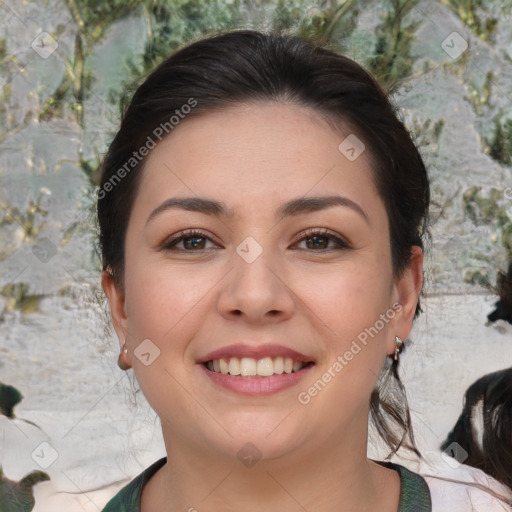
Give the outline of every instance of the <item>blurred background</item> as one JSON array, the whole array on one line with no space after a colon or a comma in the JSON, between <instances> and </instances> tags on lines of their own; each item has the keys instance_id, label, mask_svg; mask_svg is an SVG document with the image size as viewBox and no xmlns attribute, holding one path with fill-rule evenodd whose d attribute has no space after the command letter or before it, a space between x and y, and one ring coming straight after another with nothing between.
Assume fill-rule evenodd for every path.
<instances>
[{"instance_id":1,"label":"blurred background","mask_svg":"<svg viewBox=\"0 0 512 512\"><path fill-rule=\"evenodd\" d=\"M100 283L100 264L96 249L95 202L99 163L117 128L123 107L142 78L171 52L204 35L236 28L254 28L308 36L357 60L372 72L389 92L399 115L415 138L427 165L432 186L431 241L426 261L423 315L418 319L403 359L402 377L407 388L419 447L426 454L435 453L458 417L465 389L480 375L512 365L512 325L502 320L486 322L498 298L499 272L506 272L512 257L512 6L508 0L366 0L360 1L252 0L130 0L126 1L62 0L34 1L0 1L0 382L5 386L0 393L0 461L3 482L17 482L28 475L27 488L40 481L34 510L87 510L99 510L120 486L165 453L158 419L146 403L130 371L126 373L117 368L118 342L110 330ZM21 510L33 510L29 497ZM379 453L378 442L369 453Z\"/></svg>"}]
</instances>

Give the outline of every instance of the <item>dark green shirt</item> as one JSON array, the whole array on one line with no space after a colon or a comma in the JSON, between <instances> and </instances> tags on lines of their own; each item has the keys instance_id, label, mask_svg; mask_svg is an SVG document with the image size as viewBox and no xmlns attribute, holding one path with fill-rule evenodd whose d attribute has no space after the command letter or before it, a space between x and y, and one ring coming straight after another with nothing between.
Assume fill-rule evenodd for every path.
<instances>
[{"instance_id":1,"label":"dark green shirt","mask_svg":"<svg viewBox=\"0 0 512 512\"><path fill-rule=\"evenodd\" d=\"M383 462L375 461L384 466L393 469L399 472L401 484L401 489L399 507L398 512L432 512L430 491L424 478L401 465L388 462ZM117 493L107 504L102 512L140 512L140 500L143 486L156 472L156 471L166 463L167 458L165 457L157 461L147 468Z\"/></svg>"}]
</instances>

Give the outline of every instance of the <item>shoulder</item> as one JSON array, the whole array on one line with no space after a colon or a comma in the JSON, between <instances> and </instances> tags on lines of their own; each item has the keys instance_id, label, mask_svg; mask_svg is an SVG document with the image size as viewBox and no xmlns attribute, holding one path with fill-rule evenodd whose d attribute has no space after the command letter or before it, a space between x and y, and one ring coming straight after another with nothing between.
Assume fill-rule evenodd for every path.
<instances>
[{"instance_id":1,"label":"shoulder","mask_svg":"<svg viewBox=\"0 0 512 512\"><path fill-rule=\"evenodd\" d=\"M483 472L474 468L466 470L467 466L461 470L461 474L456 476L435 475L425 474L424 477L430 489L432 500L433 512L442 512L446 511L455 512L477 511L488 512L512 512L512 493L504 486ZM498 496L504 498L504 500L499 499Z\"/></svg>"},{"instance_id":2,"label":"shoulder","mask_svg":"<svg viewBox=\"0 0 512 512\"><path fill-rule=\"evenodd\" d=\"M470 511L481 512L512 512L512 490L502 484L482 471L478 469L462 464L455 463L450 459L451 465L443 458L441 453L435 454L430 453L428 459L412 465L415 472L419 474L425 479L430 491L432 502L432 512L466 512Z\"/></svg>"},{"instance_id":3,"label":"shoulder","mask_svg":"<svg viewBox=\"0 0 512 512\"><path fill-rule=\"evenodd\" d=\"M168 458L164 457L154 463L134 478L114 496L110 500L103 509L102 512L140 512L140 498L142 493L142 489L147 481L156 473L156 471L166 463L167 459Z\"/></svg>"},{"instance_id":4,"label":"shoulder","mask_svg":"<svg viewBox=\"0 0 512 512\"><path fill-rule=\"evenodd\" d=\"M444 457L441 451L428 451L421 460L408 454L395 455L392 459L396 466L406 468L409 473L421 477L427 485L430 496L432 512L512 512L512 490L480 470L460 463L451 458Z\"/></svg>"}]
</instances>

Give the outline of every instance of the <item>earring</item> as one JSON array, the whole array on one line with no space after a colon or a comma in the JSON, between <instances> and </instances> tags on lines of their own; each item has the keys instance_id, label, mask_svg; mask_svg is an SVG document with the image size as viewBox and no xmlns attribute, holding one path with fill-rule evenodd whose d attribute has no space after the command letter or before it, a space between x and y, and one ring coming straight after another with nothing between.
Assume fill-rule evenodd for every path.
<instances>
[{"instance_id":1,"label":"earring","mask_svg":"<svg viewBox=\"0 0 512 512\"><path fill-rule=\"evenodd\" d=\"M398 336L395 336L395 343L394 360L397 361L399 360L399 355L403 348L404 344L403 340Z\"/></svg>"},{"instance_id":2,"label":"earring","mask_svg":"<svg viewBox=\"0 0 512 512\"><path fill-rule=\"evenodd\" d=\"M120 369L121 369L125 371L130 368L129 364L126 361L125 356L127 355L128 351L128 350L125 343L124 342L123 347L123 348L120 354L119 354L117 363Z\"/></svg>"}]
</instances>

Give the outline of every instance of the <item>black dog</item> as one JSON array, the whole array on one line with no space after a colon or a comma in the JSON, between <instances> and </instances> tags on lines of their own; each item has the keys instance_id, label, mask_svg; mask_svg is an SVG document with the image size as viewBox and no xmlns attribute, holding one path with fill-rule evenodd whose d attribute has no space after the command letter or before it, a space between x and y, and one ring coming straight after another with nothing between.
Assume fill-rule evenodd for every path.
<instances>
[{"instance_id":1,"label":"black dog","mask_svg":"<svg viewBox=\"0 0 512 512\"><path fill-rule=\"evenodd\" d=\"M468 458L460 462L480 469L512 489L512 367L485 375L473 383L465 393L463 410L455 426L441 446L443 452L454 442L458 443L468 454Z\"/></svg>"},{"instance_id":2,"label":"black dog","mask_svg":"<svg viewBox=\"0 0 512 512\"><path fill-rule=\"evenodd\" d=\"M512 263L511 263L506 274L499 272L497 282L497 292L500 298L495 304L496 309L487 316L489 322L494 322L500 319L504 320L512 324Z\"/></svg>"}]
</instances>

